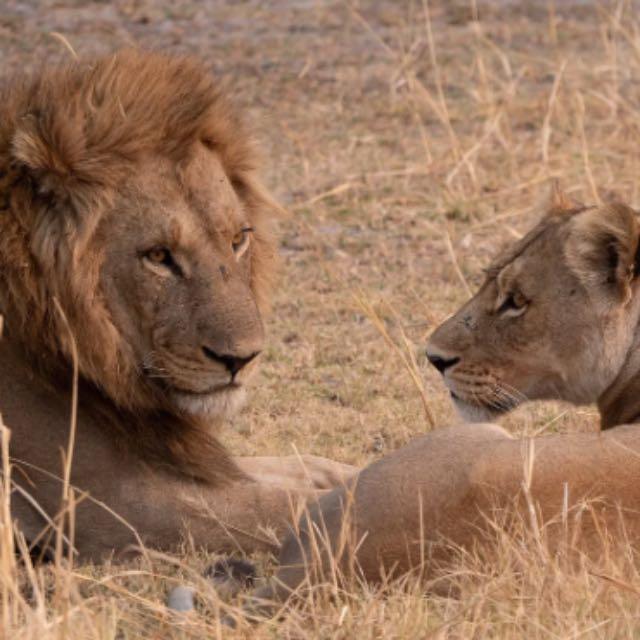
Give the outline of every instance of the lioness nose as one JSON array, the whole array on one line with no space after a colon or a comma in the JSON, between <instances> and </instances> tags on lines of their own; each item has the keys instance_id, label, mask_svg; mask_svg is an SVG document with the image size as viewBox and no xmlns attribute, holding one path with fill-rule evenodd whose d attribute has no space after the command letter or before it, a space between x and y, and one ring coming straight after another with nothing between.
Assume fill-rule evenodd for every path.
<instances>
[{"instance_id":1,"label":"lioness nose","mask_svg":"<svg viewBox=\"0 0 640 640\"><path fill-rule=\"evenodd\" d=\"M242 357L225 354L220 354L205 346L202 349L207 358L224 365L232 376L235 376L238 372L259 355L259 351L253 353L246 357Z\"/></svg>"},{"instance_id":2,"label":"lioness nose","mask_svg":"<svg viewBox=\"0 0 640 640\"><path fill-rule=\"evenodd\" d=\"M427 350L427 358L430 363L443 375L448 368L456 364L460 361L460 357L447 358L440 355L433 353L429 353Z\"/></svg>"}]
</instances>

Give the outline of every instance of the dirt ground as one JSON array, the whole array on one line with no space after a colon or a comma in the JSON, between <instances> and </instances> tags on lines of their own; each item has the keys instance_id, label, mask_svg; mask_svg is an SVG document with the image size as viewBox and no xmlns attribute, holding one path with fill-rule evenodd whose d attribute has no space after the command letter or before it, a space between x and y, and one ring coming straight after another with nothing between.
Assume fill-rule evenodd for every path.
<instances>
[{"instance_id":1,"label":"dirt ground","mask_svg":"<svg viewBox=\"0 0 640 640\"><path fill-rule=\"evenodd\" d=\"M282 274L268 328L270 344L246 411L224 432L224 441L238 454L316 453L361 466L432 427L425 413L425 400L438 427L456 419L439 377L424 365L424 344L429 331L465 300L482 278L482 268L502 244L518 237L538 219L555 176L572 196L589 203L614 197L640 205L640 3L578 0L464 1L179 0L169 1L0 0L0 77L54 60L105 53L130 45L200 56L217 76L226 77L263 143L267 182L292 215L281 224ZM238 637L269 638L570 638L631 638L640 635L640 579L632 562L613 560L607 576L542 564L535 553L505 542L500 567L460 559L460 599L425 597L416 584L402 583L383 593L370 587L323 591L281 621L236 631ZM211 558L188 548L184 555L154 563L79 569L71 578L71 603L34 607L4 626L6 638L195 638L229 636L217 623L218 601L197 579ZM522 407L503 421L517 435L598 428L596 410L546 403ZM177 577L203 590L197 612L183 620L163 608L166 593ZM417 385L409 372L413 356L424 384ZM508 558L523 557L528 570L518 572Z\"/></svg>"}]
</instances>

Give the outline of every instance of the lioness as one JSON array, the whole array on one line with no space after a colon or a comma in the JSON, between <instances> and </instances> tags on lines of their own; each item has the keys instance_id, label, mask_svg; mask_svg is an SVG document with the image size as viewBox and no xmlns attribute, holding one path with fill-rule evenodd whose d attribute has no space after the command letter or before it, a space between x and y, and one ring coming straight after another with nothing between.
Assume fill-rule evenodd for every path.
<instances>
[{"instance_id":1,"label":"lioness","mask_svg":"<svg viewBox=\"0 0 640 640\"><path fill-rule=\"evenodd\" d=\"M488 521L495 508L537 506L551 546L558 542L562 513L567 517L568 538L578 550L593 554L602 548L602 532L620 533L620 514L624 514L624 543L640 539L640 430L633 423L640 420L640 227L637 212L621 204L598 207L575 206L557 192L547 215L533 230L494 260L478 293L433 333L427 348L428 359L442 374L462 417L476 421L493 418L529 398L560 398L576 403L598 402L603 428L618 427L604 433L584 433L517 440L496 424L482 423L435 430L366 468L346 488L336 489L322 498L299 523L299 535L290 535L283 545L277 578L254 594L250 609L263 600L283 599L332 556L346 567L354 565L370 581L418 566L432 579L451 556L453 546L471 547L487 539ZM590 514L580 516L575 507L587 498L599 498ZM331 554L321 542L311 540L318 535L330 538Z\"/></svg>"},{"instance_id":2,"label":"lioness","mask_svg":"<svg viewBox=\"0 0 640 640\"><path fill-rule=\"evenodd\" d=\"M74 546L81 557L97 559L141 541L162 549L173 548L187 532L197 545L214 550L274 548L276 542L262 531L263 526L281 533L296 499L335 485L350 468L319 458L232 458L217 440L214 428L240 405L247 380L256 367L264 342L263 318L274 268L275 245L270 226L278 208L257 179L255 149L236 109L203 67L193 60L127 50L87 64L78 62L6 82L0 91L0 314L4 319L4 334L0 342L0 411L12 434L10 448L13 471L12 511L20 529L32 544L44 540L59 511L63 476L62 452L73 456L69 480L78 493Z\"/></svg>"}]
</instances>

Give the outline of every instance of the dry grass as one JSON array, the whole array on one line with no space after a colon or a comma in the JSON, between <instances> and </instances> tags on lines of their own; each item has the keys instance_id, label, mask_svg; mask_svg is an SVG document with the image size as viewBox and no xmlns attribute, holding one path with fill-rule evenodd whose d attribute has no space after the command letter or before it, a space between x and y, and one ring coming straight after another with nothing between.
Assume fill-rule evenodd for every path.
<instances>
[{"instance_id":1,"label":"dry grass","mask_svg":"<svg viewBox=\"0 0 640 640\"><path fill-rule=\"evenodd\" d=\"M239 97L264 132L269 180L294 215L283 227L284 275L270 323L270 346L248 410L229 429L226 440L238 454L310 452L362 465L430 428L430 414L439 426L454 419L445 391L434 373L423 369L424 391L416 386L416 365L409 344L420 347L431 328L459 305L478 282L480 270L502 242L518 236L531 225L555 175L573 196L590 201L616 196L640 205L640 7L637 2L534 1L299 1L287 3L117 0L113 2L5 0L0 9L0 49L4 72L69 54L57 31L79 55L110 50L134 40L147 46L196 53L235 79ZM628 638L640 636L640 575L631 557L611 556L599 574L553 561L526 535L497 535L490 559L462 554L452 570L460 598L426 597L413 579L388 586L385 592L362 585L318 589L282 621L236 631L238 637L271 638L579 637ZM123 566L73 567L61 555L53 568L28 572L15 564L4 495L0 525L0 614L5 638L200 638L221 636L217 595L199 575L210 559L192 548L173 558L152 556ZM596 411L545 404L520 409L505 422L517 434L593 429L597 423ZM198 611L182 619L163 606L167 589L178 580L197 586L201 593Z\"/></svg>"}]
</instances>

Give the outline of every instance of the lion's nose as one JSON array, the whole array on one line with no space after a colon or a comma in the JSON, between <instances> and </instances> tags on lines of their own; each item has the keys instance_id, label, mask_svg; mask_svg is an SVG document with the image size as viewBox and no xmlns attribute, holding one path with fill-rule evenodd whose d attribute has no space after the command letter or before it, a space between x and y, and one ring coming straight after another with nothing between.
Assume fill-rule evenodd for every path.
<instances>
[{"instance_id":1,"label":"lion's nose","mask_svg":"<svg viewBox=\"0 0 640 640\"><path fill-rule=\"evenodd\" d=\"M214 361L224 365L229 372L233 377L250 362L258 356L260 352L256 351L248 356L244 357L226 354L220 354L205 346L202 349L206 357Z\"/></svg>"},{"instance_id":2,"label":"lion's nose","mask_svg":"<svg viewBox=\"0 0 640 640\"><path fill-rule=\"evenodd\" d=\"M460 361L460 358L458 357L447 358L442 356L435 353L431 353L427 350L427 358L431 365L432 365L443 375L447 369L456 364Z\"/></svg>"}]
</instances>

